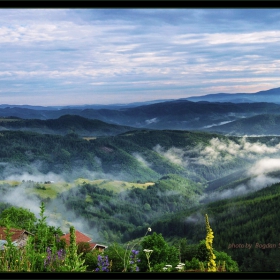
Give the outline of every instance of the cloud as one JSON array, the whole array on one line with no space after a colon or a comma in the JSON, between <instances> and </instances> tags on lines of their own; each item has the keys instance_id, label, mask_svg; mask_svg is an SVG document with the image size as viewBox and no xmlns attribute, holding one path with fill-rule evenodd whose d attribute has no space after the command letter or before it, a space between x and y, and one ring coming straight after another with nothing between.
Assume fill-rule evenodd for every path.
<instances>
[{"instance_id":1,"label":"cloud","mask_svg":"<svg viewBox=\"0 0 280 280\"><path fill-rule=\"evenodd\" d=\"M0 201L3 202L8 203L14 206L28 209L32 212L37 216L37 219L39 217L40 209L40 200L35 196L29 195L27 194L28 186L25 184L20 184L19 186L15 187L10 187L6 192L1 195Z\"/></svg>"},{"instance_id":2,"label":"cloud","mask_svg":"<svg viewBox=\"0 0 280 280\"><path fill-rule=\"evenodd\" d=\"M209 128L214 126L218 126L232 122L234 121L224 121L222 122L221 122L217 124L213 124L202 127L204 128Z\"/></svg>"},{"instance_id":3,"label":"cloud","mask_svg":"<svg viewBox=\"0 0 280 280\"><path fill-rule=\"evenodd\" d=\"M217 162L232 160L236 158L251 159L257 159L261 155L274 154L280 152L280 143L273 146L268 146L259 142L252 143L248 141L246 137L242 137L239 141L235 142L231 140L223 140L216 138L211 139L208 146L204 147L197 146L195 149L199 155L197 159L197 164L203 164L208 165Z\"/></svg>"},{"instance_id":4,"label":"cloud","mask_svg":"<svg viewBox=\"0 0 280 280\"><path fill-rule=\"evenodd\" d=\"M249 171L248 174L252 176L255 176L259 174L263 174L275 171L280 171L280 159L278 158L271 158L265 157L257 162Z\"/></svg>"},{"instance_id":5,"label":"cloud","mask_svg":"<svg viewBox=\"0 0 280 280\"><path fill-rule=\"evenodd\" d=\"M145 121L147 125L148 124L154 123L158 122L158 119L157 118L153 118Z\"/></svg>"},{"instance_id":6,"label":"cloud","mask_svg":"<svg viewBox=\"0 0 280 280\"><path fill-rule=\"evenodd\" d=\"M280 158L270 158L266 157L254 163L252 166L247 172L248 177L253 177L247 182L239 185L234 188L218 191L211 192L210 194L203 194L200 199L200 201L214 201L218 200L231 198L239 196L248 194L262 189L270 186L273 184L280 182L280 176L272 176L268 174L269 172L278 171L280 172Z\"/></svg>"},{"instance_id":7,"label":"cloud","mask_svg":"<svg viewBox=\"0 0 280 280\"><path fill-rule=\"evenodd\" d=\"M158 144L152 149L167 159L171 162L178 165L183 166L181 165L185 166L189 163L185 160L184 159L184 154L183 150L175 147L173 147L165 151L163 150L165 149Z\"/></svg>"},{"instance_id":8,"label":"cloud","mask_svg":"<svg viewBox=\"0 0 280 280\"><path fill-rule=\"evenodd\" d=\"M137 160L145 166L147 167L151 167L152 165L151 163L147 162L141 154L135 152L135 153L132 154Z\"/></svg>"},{"instance_id":9,"label":"cloud","mask_svg":"<svg viewBox=\"0 0 280 280\"><path fill-rule=\"evenodd\" d=\"M278 48L280 38L279 25L279 11L272 9L235 9L230 11L225 9L56 9L2 9L0 13L0 46L2 70L0 74L1 86L1 100L6 103L40 105L64 105L77 104L77 91L81 97L78 104L102 103L107 104L159 99L171 99L220 92L252 92L280 86L278 77L279 61L273 50Z\"/></svg>"}]
</instances>

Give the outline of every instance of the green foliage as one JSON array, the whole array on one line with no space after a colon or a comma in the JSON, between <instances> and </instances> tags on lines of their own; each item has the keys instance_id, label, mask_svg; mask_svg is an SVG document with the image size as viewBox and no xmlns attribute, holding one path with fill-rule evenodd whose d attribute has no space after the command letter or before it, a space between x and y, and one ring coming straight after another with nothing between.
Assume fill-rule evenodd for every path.
<instances>
[{"instance_id":1,"label":"green foliage","mask_svg":"<svg viewBox=\"0 0 280 280\"><path fill-rule=\"evenodd\" d=\"M66 251L65 262L64 260L64 265L60 267L61 271L66 272L82 272L86 271L86 265L84 265L85 259L84 261L81 257L82 254L77 254L78 248L76 241L75 229L72 225L70 228L70 243L69 247Z\"/></svg>"},{"instance_id":2,"label":"green foliage","mask_svg":"<svg viewBox=\"0 0 280 280\"><path fill-rule=\"evenodd\" d=\"M178 249L173 246L170 246L164 239L162 235L163 234L158 234L154 232L152 235L148 236L147 235L141 243L142 248L139 254L139 259L140 257L141 261L139 264L140 271L145 271L149 270L149 264L153 272L153 270L154 266L158 264L169 264L173 266L176 266L179 262L179 254ZM152 250L152 254L151 252L150 256L148 260L144 251L145 249L148 250Z\"/></svg>"},{"instance_id":3,"label":"green foliage","mask_svg":"<svg viewBox=\"0 0 280 280\"><path fill-rule=\"evenodd\" d=\"M114 272L122 272L124 269L124 261L126 254L126 248L115 242L111 244L110 245L106 250L106 254L108 257L108 258L112 265L111 267L111 271Z\"/></svg>"},{"instance_id":4,"label":"green foliage","mask_svg":"<svg viewBox=\"0 0 280 280\"><path fill-rule=\"evenodd\" d=\"M92 272L98 267L98 263L97 258L98 254L100 254L98 250L94 250L89 252L88 252L83 255L81 255L81 258L85 261L84 264L86 267L86 271L91 272Z\"/></svg>"},{"instance_id":5,"label":"green foliage","mask_svg":"<svg viewBox=\"0 0 280 280\"><path fill-rule=\"evenodd\" d=\"M233 260L232 259L227 253L223 252L221 252L214 250L214 253L216 257L216 263L219 264L217 263L223 264L221 263L225 262L225 270L229 272L238 272L239 270L237 262Z\"/></svg>"},{"instance_id":6,"label":"green foliage","mask_svg":"<svg viewBox=\"0 0 280 280\"><path fill-rule=\"evenodd\" d=\"M28 231L33 231L35 228L35 224L37 220L35 215L27 209L15 207L9 207L1 212L0 215L0 225L6 227L8 223L10 227L13 228L24 229Z\"/></svg>"},{"instance_id":7,"label":"green foliage","mask_svg":"<svg viewBox=\"0 0 280 280\"><path fill-rule=\"evenodd\" d=\"M198 247L197 248L197 252L195 256L199 261L204 262L209 260L210 258L210 251L208 250L206 246L206 242L205 240L201 240L199 243Z\"/></svg>"},{"instance_id":8,"label":"green foliage","mask_svg":"<svg viewBox=\"0 0 280 280\"><path fill-rule=\"evenodd\" d=\"M194 257L190 260L192 261L186 261L185 264L185 269L188 270L198 270L202 267L200 267L200 263L201 261L197 258Z\"/></svg>"},{"instance_id":9,"label":"green foliage","mask_svg":"<svg viewBox=\"0 0 280 280\"><path fill-rule=\"evenodd\" d=\"M79 242L77 245L77 252L78 254L82 254L83 256L91 251L91 248L89 243L87 242Z\"/></svg>"}]
</instances>

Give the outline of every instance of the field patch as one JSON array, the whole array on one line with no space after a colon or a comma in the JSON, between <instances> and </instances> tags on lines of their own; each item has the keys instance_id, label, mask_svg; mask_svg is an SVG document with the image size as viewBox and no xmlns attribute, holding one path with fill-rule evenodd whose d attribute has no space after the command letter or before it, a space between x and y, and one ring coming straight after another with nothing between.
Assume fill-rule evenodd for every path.
<instances>
[{"instance_id":1,"label":"field patch","mask_svg":"<svg viewBox=\"0 0 280 280\"><path fill-rule=\"evenodd\" d=\"M149 186L154 185L154 183L153 182L139 183L130 182L113 180L100 179L96 180L91 180L79 178L80 179L75 180L76 185L88 184L93 185L99 188L105 189L109 191L114 191L112 192L118 193L122 191L134 188L138 188L145 189Z\"/></svg>"}]
</instances>

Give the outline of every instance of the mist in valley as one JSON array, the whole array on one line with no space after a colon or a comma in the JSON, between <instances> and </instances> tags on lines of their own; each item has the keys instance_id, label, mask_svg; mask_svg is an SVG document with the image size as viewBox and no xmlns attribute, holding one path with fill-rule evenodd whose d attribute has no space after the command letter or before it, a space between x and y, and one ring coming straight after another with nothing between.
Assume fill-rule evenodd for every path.
<instances>
[{"instance_id":1,"label":"mist in valley","mask_svg":"<svg viewBox=\"0 0 280 280\"><path fill-rule=\"evenodd\" d=\"M225 171L225 174L230 174L240 167L235 162L239 160L246 162L246 175L249 179L244 183L238 184L231 188L213 191L209 193L195 194L198 202L203 203L240 196L265 188L280 181L280 175L270 175L270 173L280 171L280 140L276 137L269 137L264 142L261 138L253 141L248 137L241 137L232 139L224 137L213 137L207 145L198 144L191 147L175 147L165 148L159 144L155 145L152 150L167 161L190 172L195 172L202 167L207 169L217 166L226 166L234 163L235 169ZM90 225L88 220L78 215L75 210L66 206L66 201L70 196L74 198L81 197L80 189L75 182L78 178L89 180L125 181L126 174L119 171L117 175L113 172L106 172L94 171L81 167L77 160L76 166L71 173L63 171L61 173L49 172L45 174L41 172L44 161L36 160L30 166L19 167L7 162L0 162L2 183L0 201L13 206L27 208L39 218L41 199L37 194L31 192L31 188L36 188L36 184L42 184L49 182L59 184L62 189L64 184L72 184L71 189L60 190L56 198L48 199L46 203L46 214L48 224L62 229L63 232L69 232L69 225L74 225L76 229L90 236L97 241L103 241L102 233ZM124 186L119 192L118 198L111 198L111 205L129 201L133 205L142 205L141 199L129 197L130 191ZM149 161L148 156L136 150L130 154L139 163L149 169L155 168L155 163ZM170 196L178 196L178 203L186 203L179 199L181 192L170 188L170 190L154 192L160 199ZM86 210L94 215L95 211L102 211L103 207L108 207L104 201L97 205L87 203L83 204ZM147 210L145 214L148 221L154 217L161 217L163 213L150 212ZM186 221L188 222L203 221L202 217L198 216L189 216ZM125 213L116 213L112 218L123 220ZM7 186L4 182L18 182L17 186ZM101 166L102 158L95 157L96 162ZM207 190L207 179L204 186ZM216 175L216 179L221 178ZM144 206L149 209L149 205Z\"/></svg>"}]
</instances>

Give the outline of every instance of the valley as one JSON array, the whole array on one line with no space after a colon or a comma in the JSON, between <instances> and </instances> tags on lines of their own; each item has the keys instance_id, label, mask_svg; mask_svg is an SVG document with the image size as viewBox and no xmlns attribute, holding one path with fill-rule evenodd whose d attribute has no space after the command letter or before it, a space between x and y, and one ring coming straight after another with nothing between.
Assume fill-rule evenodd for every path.
<instances>
[{"instance_id":1,"label":"valley","mask_svg":"<svg viewBox=\"0 0 280 280\"><path fill-rule=\"evenodd\" d=\"M49 224L65 230L71 225L95 238L97 242L106 243L114 242L124 243L141 237L145 228L150 226L157 232L161 233L172 243L181 238L187 238L189 244L196 244L205 237L203 215L208 214L215 233L214 245L217 250L223 251L237 260L242 271L269 270L280 270L278 261L264 262L266 258L279 258L278 251L257 248L245 251L229 248L229 244L236 243L265 244L278 242L275 233L279 231L277 206L279 202L280 166L279 105L275 103L243 103L193 102L185 100L173 100L145 105L110 109L74 108L62 109L0 108L0 211L12 206L23 207L38 214L41 202L45 203ZM249 262L252 257L259 259L256 263ZM259 230L264 224L267 229Z\"/></svg>"}]
</instances>

